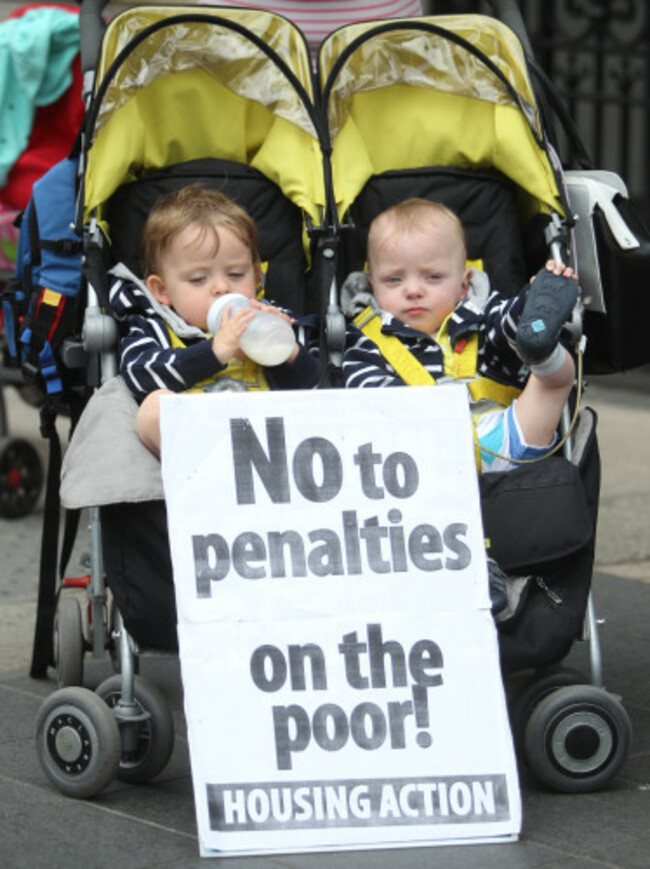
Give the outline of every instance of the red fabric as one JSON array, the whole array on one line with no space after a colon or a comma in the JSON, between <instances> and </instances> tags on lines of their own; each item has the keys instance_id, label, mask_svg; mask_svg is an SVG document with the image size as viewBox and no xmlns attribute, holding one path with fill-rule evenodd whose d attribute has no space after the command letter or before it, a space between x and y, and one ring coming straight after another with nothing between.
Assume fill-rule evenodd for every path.
<instances>
[{"instance_id":1,"label":"red fabric","mask_svg":"<svg viewBox=\"0 0 650 869\"><path fill-rule=\"evenodd\" d=\"M49 168L69 154L84 115L84 107L82 99L82 79L80 58L78 54L72 65L73 80L67 91L53 104L36 109L31 135L26 148L8 174L6 186L0 190L0 201L20 210L25 208L31 195L33 183L45 173ZM36 3L20 7L9 14L6 18L19 17L32 8L49 7L60 8L78 14L78 8L58 3Z\"/></svg>"}]
</instances>

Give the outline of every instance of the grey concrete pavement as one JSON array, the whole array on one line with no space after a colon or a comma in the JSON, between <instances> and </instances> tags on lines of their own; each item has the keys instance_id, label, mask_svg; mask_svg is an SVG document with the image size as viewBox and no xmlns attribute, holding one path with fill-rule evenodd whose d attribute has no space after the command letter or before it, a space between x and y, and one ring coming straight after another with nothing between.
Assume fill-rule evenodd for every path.
<instances>
[{"instance_id":1,"label":"grey concrete pavement","mask_svg":"<svg viewBox=\"0 0 650 869\"><path fill-rule=\"evenodd\" d=\"M333 869L348 867L391 869L430 867L560 867L645 867L650 865L650 633L650 375L643 373L598 379L588 390L584 401L598 412L603 476L594 588L598 613L607 620L601 633L606 687L621 694L635 731L632 748L621 772L605 791L581 797L548 793L522 768L524 823L522 839L516 844L322 854L226 859L224 864L243 869L267 866ZM177 734L171 762L159 778L146 785L132 786L116 782L91 802L71 801L55 791L43 777L34 751L33 724L41 701L55 688L54 680L32 681L28 675L35 612L42 505L30 516L18 521L0 520L1 577L0 581L0 865L9 869L83 867L102 869L119 863L126 867L192 867L206 864L199 860L178 663L173 660L144 659L141 668L171 699ZM30 438L42 450L35 411L8 390L8 422L11 435ZM91 689L112 672L110 662L86 659L85 684ZM586 645L577 643L567 662L588 671Z\"/></svg>"}]
</instances>

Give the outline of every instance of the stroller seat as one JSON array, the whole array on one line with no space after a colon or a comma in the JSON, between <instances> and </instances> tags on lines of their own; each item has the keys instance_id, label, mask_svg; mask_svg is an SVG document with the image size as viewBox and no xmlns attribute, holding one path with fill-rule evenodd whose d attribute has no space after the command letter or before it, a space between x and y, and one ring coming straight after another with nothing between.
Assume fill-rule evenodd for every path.
<instances>
[{"instance_id":1,"label":"stroller seat","mask_svg":"<svg viewBox=\"0 0 650 869\"><path fill-rule=\"evenodd\" d=\"M177 650L175 605L159 462L141 444L134 429L137 404L119 377L107 381L91 398L81 417L62 463L61 500L66 509L80 509L90 505L101 507L104 561L108 584L131 636L142 649ZM239 163L208 158L175 165L150 173L117 190L108 204L112 256L136 274L140 273L139 240L146 216L154 202L162 195L193 182L223 190L253 215L260 232L260 254L265 272L265 295L297 313L313 313L318 301L309 296L300 212L269 179L253 168ZM116 468L115 456L121 457Z\"/></svg>"}]
</instances>

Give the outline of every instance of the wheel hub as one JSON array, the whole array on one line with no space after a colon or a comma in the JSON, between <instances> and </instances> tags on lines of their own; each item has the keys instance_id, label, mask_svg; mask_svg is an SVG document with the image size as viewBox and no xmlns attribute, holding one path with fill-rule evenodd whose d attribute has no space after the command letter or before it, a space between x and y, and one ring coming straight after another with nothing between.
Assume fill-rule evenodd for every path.
<instances>
[{"instance_id":1,"label":"wheel hub","mask_svg":"<svg viewBox=\"0 0 650 869\"><path fill-rule=\"evenodd\" d=\"M86 728L80 719L70 714L60 714L54 718L48 728L47 735L48 748L52 757L60 768L70 775L80 774L87 768L91 760L92 753L90 736Z\"/></svg>"},{"instance_id":2,"label":"wheel hub","mask_svg":"<svg viewBox=\"0 0 650 869\"><path fill-rule=\"evenodd\" d=\"M570 756L578 760L587 760L597 752L600 744L600 736L590 726L576 726L568 735L566 741L566 749Z\"/></svg>"},{"instance_id":3,"label":"wheel hub","mask_svg":"<svg viewBox=\"0 0 650 869\"><path fill-rule=\"evenodd\" d=\"M55 745L57 754L62 761L70 763L78 759L82 749L82 741L77 731L70 727L64 726L56 733L55 740Z\"/></svg>"},{"instance_id":4,"label":"wheel hub","mask_svg":"<svg viewBox=\"0 0 650 869\"><path fill-rule=\"evenodd\" d=\"M8 473L7 477L7 481L10 488L15 489L19 488L22 484L23 480L23 474L19 468L11 468Z\"/></svg>"},{"instance_id":5,"label":"wheel hub","mask_svg":"<svg viewBox=\"0 0 650 869\"><path fill-rule=\"evenodd\" d=\"M611 755L614 747L614 738L611 728L603 718L595 713L583 710L566 715L554 730L552 738L552 755L559 767L575 775L588 775L603 766Z\"/></svg>"}]
</instances>

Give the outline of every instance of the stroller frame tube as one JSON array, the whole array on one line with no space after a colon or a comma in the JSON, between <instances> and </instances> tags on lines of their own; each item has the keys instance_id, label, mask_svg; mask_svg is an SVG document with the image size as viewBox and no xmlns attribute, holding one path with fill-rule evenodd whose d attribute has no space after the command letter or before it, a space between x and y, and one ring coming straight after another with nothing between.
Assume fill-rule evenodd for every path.
<instances>
[{"instance_id":1,"label":"stroller frame tube","mask_svg":"<svg viewBox=\"0 0 650 869\"><path fill-rule=\"evenodd\" d=\"M589 645L590 675L591 684L596 687L602 688L604 684L603 675L602 654L599 633L599 624L596 613L593 591L590 589L587 601L587 607L583 624L583 640L587 641ZM550 254L552 258L559 262L564 262L563 247L561 241L561 233L559 220L556 224L552 223L549 227L547 238L549 242ZM561 432L566 433L566 440L563 446L563 455L571 461L573 450L573 439L570 431L571 425L571 416L568 404L564 407L561 419ZM575 331L579 318L574 317L572 325Z\"/></svg>"},{"instance_id":2,"label":"stroller frame tube","mask_svg":"<svg viewBox=\"0 0 650 869\"><path fill-rule=\"evenodd\" d=\"M92 651L95 658L102 658L106 649L106 632L104 628L104 619L106 596L104 585L100 511L98 507L91 507L89 511L90 519L90 536L91 558L90 571L91 575L90 592L90 602L92 625Z\"/></svg>"}]
</instances>

